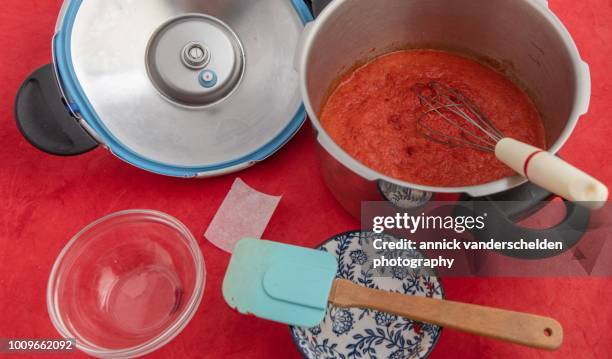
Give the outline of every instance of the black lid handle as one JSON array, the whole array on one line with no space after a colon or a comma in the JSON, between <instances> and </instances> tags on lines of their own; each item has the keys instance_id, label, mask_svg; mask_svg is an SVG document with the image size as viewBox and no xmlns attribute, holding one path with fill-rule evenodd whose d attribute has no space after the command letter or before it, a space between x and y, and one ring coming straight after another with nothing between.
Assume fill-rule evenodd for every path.
<instances>
[{"instance_id":1,"label":"black lid handle","mask_svg":"<svg viewBox=\"0 0 612 359\"><path fill-rule=\"evenodd\" d=\"M99 144L88 134L68 111L58 86L53 65L47 64L36 70L24 81L19 90L15 102L15 117L19 130L32 145L46 153L63 156L79 155L92 150Z\"/></svg>"},{"instance_id":2,"label":"black lid handle","mask_svg":"<svg viewBox=\"0 0 612 359\"><path fill-rule=\"evenodd\" d=\"M327 5L333 1L331 0L312 0L312 5L313 15L316 17L320 14Z\"/></svg>"}]
</instances>

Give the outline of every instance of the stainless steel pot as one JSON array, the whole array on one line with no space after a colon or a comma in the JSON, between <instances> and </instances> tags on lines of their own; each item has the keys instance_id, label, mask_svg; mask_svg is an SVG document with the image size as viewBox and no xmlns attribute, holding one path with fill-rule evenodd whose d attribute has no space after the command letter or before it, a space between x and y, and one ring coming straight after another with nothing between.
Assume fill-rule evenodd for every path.
<instances>
[{"instance_id":1,"label":"stainless steel pot","mask_svg":"<svg viewBox=\"0 0 612 359\"><path fill-rule=\"evenodd\" d=\"M434 187L415 184L391 178L369 168L350 156L333 141L320 123L318 115L332 84L345 71L356 63L406 46L425 46L462 51L487 57L507 65L508 71L526 85L543 115L550 152L556 153L566 142L574 129L579 117L588 111L591 85L588 65L581 59L577 48L569 33L543 0L429 0L335 0L325 8L318 18L306 27L298 63L301 76L301 89L307 111L316 131L320 160L326 183L340 203L352 214L358 216L361 202L389 199L393 195L404 207L419 206L439 194L462 193L476 198L506 191L525 183L525 179L516 176L477 186L463 187Z\"/></svg>"}]
</instances>

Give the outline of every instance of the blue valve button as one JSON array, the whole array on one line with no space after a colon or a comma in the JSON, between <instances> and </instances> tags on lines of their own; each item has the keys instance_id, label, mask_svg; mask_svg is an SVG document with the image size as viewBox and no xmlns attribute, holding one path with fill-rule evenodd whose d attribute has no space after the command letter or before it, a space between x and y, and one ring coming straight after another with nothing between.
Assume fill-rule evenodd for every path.
<instances>
[{"instance_id":1,"label":"blue valve button","mask_svg":"<svg viewBox=\"0 0 612 359\"><path fill-rule=\"evenodd\" d=\"M200 73L199 77L199 81L202 86L206 88L211 88L213 87L217 84L218 80L217 74L214 71L210 70L205 70Z\"/></svg>"}]
</instances>

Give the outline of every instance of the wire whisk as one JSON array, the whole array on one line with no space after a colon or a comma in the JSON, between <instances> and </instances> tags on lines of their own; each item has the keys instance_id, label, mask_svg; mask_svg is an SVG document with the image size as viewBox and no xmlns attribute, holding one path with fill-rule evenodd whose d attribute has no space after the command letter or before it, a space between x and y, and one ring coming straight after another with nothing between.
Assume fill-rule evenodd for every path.
<instances>
[{"instance_id":1,"label":"wire whisk","mask_svg":"<svg viewBox=\"0 0 612 359\"><path fill-rule=\"evenodd\" d=\"M412 89L423 107L423 111L417 120L418 131L425 137L436 142L453 146L467 147L488 152L494 152L496 146L505 136L481 110L474 102L455 89L436 81L432 81L427 84L417 84ZM442 131L433 127L430 123L436 116L457 130L460 136L456 136Z\"/></svg>"},{"instance_id":2,"label":"wire whisk","mask_svg":"<svg viewBox=\"0 0 612 359\"><path fill-rule=\"evenodd\" d=\"M422 105L422 112L417 119L417 127L420 134L429 140L450 146L470 148L486 152L493 152L498 159L519 174L534 183L570 201L579 202L590 208L600 208L608 199L608 188L599 181L550 153L520 141L505 136L472 100L456 89L436 81L425 84L421 83L411 87Z\"/></svg>"}]
</instances>

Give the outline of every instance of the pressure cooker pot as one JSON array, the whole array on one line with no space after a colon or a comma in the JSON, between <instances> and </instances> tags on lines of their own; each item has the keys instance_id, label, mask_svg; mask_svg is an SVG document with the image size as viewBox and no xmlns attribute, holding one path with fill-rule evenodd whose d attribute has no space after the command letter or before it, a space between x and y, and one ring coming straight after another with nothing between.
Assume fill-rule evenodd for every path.
<instances>
[{"instance_id":1,"label":"pressure cooker pot","mask_svg":"<svg viewBox=\"0 0 612 359\"><path fill-rule=\"evenodd\" d=\"M319 119L320 112L337 79L356 64L395 50L423 47L454 51L489 59L499 63L510 76L519 80L527 89L542 115L550 153L557 153L569 138L579 118L588 111L591 89L589 67L581 58L574 42L565 27L542 0L430 0L335 0L325 7L315 21L307 25L300 49L298 64L301 78L300 84L306 109L315 129L319 155L325 181L339 202L352 214L359 217L361 202L366 201L395 200L404 208L419 207L428 201L450 194L463 194L478 198L502 193L524 184L526 179L516 176L470 187L433 187L399 180L373 170L349 155L329 136ZM314 1L315 8L323 8L325 1ZM543 197L541 191L535 189L537 198Z\"/></svg>"}]
</instances>

